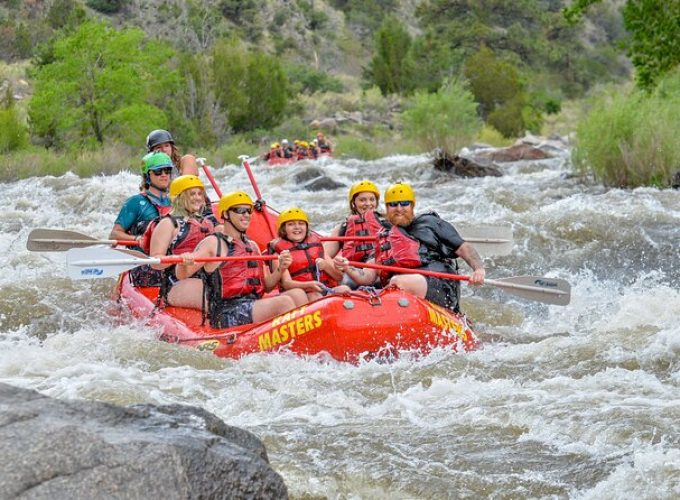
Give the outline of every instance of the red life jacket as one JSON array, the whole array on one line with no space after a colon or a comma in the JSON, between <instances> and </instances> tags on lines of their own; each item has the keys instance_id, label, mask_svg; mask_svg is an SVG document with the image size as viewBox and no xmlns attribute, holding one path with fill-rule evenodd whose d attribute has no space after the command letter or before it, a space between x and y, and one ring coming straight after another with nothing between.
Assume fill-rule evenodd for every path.
<instances>
[{"instance_id":1,"label":"red life jacket","mask_svg":"<svg viewBox=\"0 0 680 500\"><path fill-rule=\"evenodd\" d=\"M426 264L421 259L419 251L421 242L407 234L405 230L394 224L389 230L384 230L380 232L380 251L376 258L376 263L383 265L394 266L404 268L418 268ZM382 270L379 274L382 283L385 285L391 276L391 273Z\"/></svg>"},{"instance_id":2,"label":"red life jacket","mask_svg":"<svg viewBox=\"0 0 680 500\"><path fill-rule=\"evenodd\" d=\"M318 235L312 233L305 238L302 242L294 243L284 238L280 238L272 241L269 245L269 252L279 254L285 250L289 250L292 257L292 263L288 269L291 276L295 281L319 281L329 287L334 287L338 285L337 281L323 271L317 274L316 259L324 257L324 250Z\"/></svg>"},{"instance_id":3,"label":"red life jacket","mask_svg":"<svg viewBox=\"0 0 680 500\"><path fill-rule=\"evenodd\" d=\"M380 231L383 230L383 226L378 219L376 211L368 211L363 215L355 214L347 218L344 236L350 237L353 236L377 236ZM377 241L376 237L376 242L366 241L344 241L341 248L342 256L349 260L360 261L365 261L374 249Z\"/></svg>"},{"instance_id":4,"label":"red life jacket","mask_svg":"<svg viewBox=\"0 0 680 500\"><path fill-rule=\"evenodd\" d=\"M170 205L166 206L158 204L155 199L149 196L147 192L143 192L139 194L145 197L156 209L160 217L162 217L169 214L173 207ZM137 236L144 234L148 226L154 219L137 222L131 226L127 232L132 235Z\"/></svg>"},{"instance_id":5,"label":"red life jacket","mask_svg":"<svg viewBox=\"0 0 680 500\"><path fill-rule=\"evenodd\" d=\"M176 256L186 252L192 252L201 241L210 234L214 233L215 227L214 223L208 219L199 220L193 217L186 220L178 220L179 230L176 236L170 244L169 251Z\"/></svg>"},{"instance_id":6,"label":"red life jacket","mask_svg":"<svg viewBox=\"0 0 680 500\"><path fill-rule=\"evenodd\" d=\"M232 298L254 294L260 299L265 293L263 265L261 261L245 261L236 261L224 262L210 275L213 290L210 297L211 304L216 304L215 299L227 300ZM227 251L227 256L240 256L261 255L258 247L243 235L243 239L233 240L220 233L214 233L218 240L217 257L221 254L222 243L226 243Z\"/></svg>"},{"instance_id":7,"label":"red life jacket","mask_svg":"<svg viewBox=\"0 0 680 500\"><path fill-rule=\"evenodd\" d=\"M170 217L174 227L179 229L177 234L171 242L166 254L169 255L179 255L186 252L192 252L195 248L197 244L210 234L214 232L215 225L210 219L204 218L201 220L191 217L187 220L175 217L171 215L167 215L155 219L149 223L142 237L140 245L144 253L150 254L150 246L153 232L163 218Z\"/></svg>"}]
</instances>

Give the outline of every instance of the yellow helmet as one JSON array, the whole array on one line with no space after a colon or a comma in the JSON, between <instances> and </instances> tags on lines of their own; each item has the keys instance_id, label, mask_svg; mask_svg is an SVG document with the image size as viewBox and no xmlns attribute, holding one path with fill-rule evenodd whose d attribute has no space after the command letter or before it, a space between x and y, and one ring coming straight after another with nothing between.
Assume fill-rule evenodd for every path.
<instances>
[{"instance_id":1,"label":"yellow helmet","mask_svg":"<svg viewBox=\"0 0 680 500\"><path fill-rule=\"evenodd\" d=\"M188 189L198 187L205 190L205 187L203 183L200 178L194 175L183 175L176 178L171 182L169 190L169 195L172 201L183 192Z\"/></svg>"},{"instance_id":2,"label":"yellow helmet","mask_svg":"<svg viewBox=\"0 0 680 500\"><path fill-rule=\"evenodd\" d=\"M362 192L369 192L375 194L377 200L381 199L379 190L376 185L372 182L368 180L362 180L353 184L350 189L348 199L351 204L356 195Z\"/></svg>"},{"instance_id":3,"label":"yellow helmet","mask_svg":"<svg viewBox=\"0 0 680 500\"><path fill-rule=\"evenodd\" d=\"M235 191L222 196L220 199L218 207L218 213L221 218L223 213L228 210L232 207L238 205L246 205L255 206L250 196L246 193L242 191Z\"/></svg>"},{"instance_id":4,"label":"yellow helmet","mask_svg":"<svg viewBox=\"0 0 680 500\"><path fill-rule=\"evenodd\" d=\"M415 207L416 200L414 192L411 186L407 184L399 182L391 185L385 190L384 200L386 204L388 203L402 201L411 201Z\"/></svg>"},{"instance_id":5,"label":"yellow helmet","mask_svg":"<svg viewBox=\"0 0 680 500\"><path fill-rule=\"evenodd\" d=\"M289 208L280 213L278 217L277 224L277 229L280 229L283 224L290 221L300 220L305 222L305 223L309 224L308 216L302 209L293 207L295 208Z\"/></svg>"}]
</instances>

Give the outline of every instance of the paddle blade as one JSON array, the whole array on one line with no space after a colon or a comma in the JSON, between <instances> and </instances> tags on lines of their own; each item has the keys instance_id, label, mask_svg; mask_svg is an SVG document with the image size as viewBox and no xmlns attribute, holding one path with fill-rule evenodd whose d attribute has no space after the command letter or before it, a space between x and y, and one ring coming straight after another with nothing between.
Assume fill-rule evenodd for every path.
<instances>
[{"instance_id":1,"label":"paddle blade","mask_svg":"<svg viewBox=\"0 0 680 500\"><path fill-rule=\"evenodd\" d=\"M47 252L54 251L66 251L72 248L80 248L90 246L96 243L98 240L87 235L73 231L60 230L41 228L37 228L32 230L29 234L27 242L27 249L30 251L43 251Z\"/></svg>"},{"instance_id":2,"label":"paddle blade","mask_svg":"<svg viewBox=\"0 0 680 500\"><path fill-rule=\"evenodd\" d=\"M497 225L482 225L478 226L456 226L461 236L473 246L481 256L501 256L508 255L512 252L513 246L513 235L511 226Z\"/></svg>"},{"instance_id":3,"label":"paddle blade","mask_svg":"<svg viewBox=\"0 0 680 500\"><path fill-rule=\"evenodd\" d=\"M538 276L519 276L517 277L504 278L496 280L485 280L485 284L497 287L502 289L506 292L520 297L549 304L560 305L566 306L570 303L571 290L571 286L566 280L555 278L549 278Z\"/></svg>"},{"instance_id":4,"label":"paddle blade","mask_svg":"<svg viewBox=\"0 0 680 500\"><path fill-rule=\"evenodd\" d=\"M67 269L69 277L75 279L117 278L119 274L141 265L152 263L157 263L157 259L144 258L135 256L105 247L88 247L86 248L73 248L67 251Z\"/></svg>"}]
</instances>

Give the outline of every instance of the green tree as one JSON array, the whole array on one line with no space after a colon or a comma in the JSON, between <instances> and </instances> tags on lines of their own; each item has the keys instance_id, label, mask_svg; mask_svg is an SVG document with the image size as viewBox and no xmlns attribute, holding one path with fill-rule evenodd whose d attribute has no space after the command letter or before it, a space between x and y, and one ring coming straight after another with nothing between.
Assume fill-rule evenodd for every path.
<instances>
[{"instance_id":1,"label":"green tree","mask_svg":"<svg viewBox=\"0 0 680 500\"><path fill-rule=\"evenodd\" d=\"M218 103L227 116L229 124L236 132L249 131L258 128L270 128L280 123L288 104L288 80L278 59L258 51L250 51L239 42L234 40L217 43L213 51L213 85Z\"/></svg>"},{"instance_id":2,"label":"green tree","mask_svg":"<svg viewBox=\"0 0 680 500\"><path fill-rule=\"evenodd\" d=\"M429 150L440 148L448 153L455 153L463 146L470 143L481 128L481 124L477 112L477 104L474 100L474 96L457 80L446 85L436 93L430 93L423 91L416 91L413 101L413 105L402 114L402 118L405 134L419 141L422 146Z\"/></svg>"},{"instance_id":3,"label":"green tree","mask_svg":"<svg viewBox=\"0 0 680 500\"><path fill-rule=\"evenodd\" d=\"M9 84L6 88L5 94L0 103L0 153L6 153L24 148L28 145L28 136L27 129L17 111L12 93L12 89Z\"/></svg>"},{"instance_id":4,"label":"green tree","mask_svg":"<svg viewBox=\"0 0 680 500\"><path fill-rule=\"evenodd\" d=\"M470 89L479 105L480 115L491 125L506 137L512 137L522 134L526 128L538 133L542 122L542 116L540 111L530 104L529 99L521 73L513 63L499 59L489 47L482 47L478 52L467 59L464 65L464 74L468 81Z\"/></svg>"},{"instance_id":5,"label":"green tree","mask_svg":"<svg viewBox=\"0 0 680 500\"><path fill-rule=\"evenodd\" d=\"M407 68L417 68L417 72L413 71L410 75L411 79L409 86L415 89L423 89L429 92L435 92L442 86L444 82L454 77L454 68L460 68L462 60L462 51L450 48L446 42L441 40L435 31L430 29L414 40L409 49L405 63Z\"/></svg>"},{"instance_id":6,"label":"green tree","mask_svg":"<svg viewBox=\"0 0 680 500\"><path fill-rule=\"evenodd\" d=\"M375 36L374 45L374 55L364 73L364 78L372 85L378 85L383 95L398 93L403 94L412 90L412 76L413 72L406 57L411 44L411 38L403 25L394 16L387 16Z\"/></svg>"},{"instance_id":7,"label":"green tree","mask_svg":"<svg viewBox=\"0 0 680 500\"><path fill-rule=\"evenodd\" d=\"M519 72L513 64L498 58L490 48L484 46L464 62L464 74L469 83L470 89L480 106L479 110L482 117L486 119L496 108L513 99L523 90Z\"/></svg>"},{"instance_id":8,"label":"green tree","mask_svg":"<svg viewBox=\"0 0 680 500\"><path fill-rule=\"evenodd\" d=\"M636 79L639 86L645 89L651 89L662 76L680 64L680 0L627 0L623 10L625 27L631 34L631 39L628 45L628 54L636 70ZM576 23L590 6L601 2L601 0L577 0L568 8L563 11L565 16L571 23Z\"/></svg>"},{"instance_id":9,"label":"green tree","mask_svg":"<svg viewBox=\"0 0 680 500\"><path fill-rule=\"evenodd\" d=\"M210 73L210 64L207 56L186 52L179 55L178 69L185 83L182 87L184 90L177 102L178 106L178 113L185 118L187 128L183 129L180 123L180 129L174 124L173 133L178 131L177 135L183 136L182 144L200 144L204 146L214 145L218 139L226 137L226 128L225 119L219 113L215 105L215 100Z\"/></svg>"},{"instance_id":10,"label":"green tree","mask_svg":"<svg viewBox=\"0 0 680 500\"><path fill-rule=\"evenodd\" d=\"M139 144L139 132L160 125L159 120L166 121L164 108L179 85L178 74L168 66L173 52L168 46L155 42L145 42L143 32L135 28L118 31L100 22L85 22L76 31L57 40L53 45L52 62L38 67L35 72L35 92L28 109L31 133L46 146L62 147L72 142L83 144L95 142L102 145L106 140L117 139Z\"/></svg>"},{"instance_id":11,"label":"green tree","mask_svg":"<svg viewBox=\"0 0 680 500\"><path fill-rule=\"evenodd\" d=\"M344 88L341 81L325 72L318 71L308 65L288 63L285 68L286 74L291 85L291 89L294 94L303 93L308 94L312 94L316 92L327 92L327 91L339 93L343 92Z\"/></svg>"}]
</instances>

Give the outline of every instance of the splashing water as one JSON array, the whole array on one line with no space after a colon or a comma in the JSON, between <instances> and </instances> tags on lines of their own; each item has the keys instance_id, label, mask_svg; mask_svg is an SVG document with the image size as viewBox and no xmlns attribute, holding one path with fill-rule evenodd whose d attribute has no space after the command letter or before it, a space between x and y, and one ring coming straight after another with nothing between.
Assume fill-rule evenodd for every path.
<instances>
[{"instance_id":1,"label":"splashing water","mask_svg":"<svg viewBox=\"0 0 680 500\"><path fill-rule=\"evenodd\" d=\"M72 229L105 239L124 199L137 191L138 177L130 173L83 179L73 175L36 178L3 185L0 249L5 257L0 282L0 379L59 398L82 398L124 404L144 402L193 404L214 412L228 423L248 429L265 441L273 467L283 475L292 497L365 498L446 498L469 497L522 498L674 498L680 495L680 328L677 321L680 310L680 192L651 189L610 190L566 178L568 154L553 159L507 164L501 178L456 179L430 169L427 156L395 156L371 162L327 160L279 167L253 166L259 188L270 205L281 210L292 205L304 207L314 228L326 234L346 215L347 187L318 193L300 190L293 176L312 167L346 186L365 177L383 188L399 179L413 184L417 194L417 212L434 210L454 224L509 223L514 228L515 246L512 255L485 260L489 279L528 273L566 279L572 284L572 302L567 308L524 301L489 287L463 288L463 306L477 326L483 345L479 351L456 355L443 348L424 358L405 357L391 364L365 363L355 367L323 357L301 358L288 355L255 355L236 361L157 341L154 331L129 317L118 321L107 315L113 280L68 281L63 254L39 254L25 250L27 235L35 227ZM228 164L214 172L222 190L243 189L254 192L242 167Z\"/></svg>"}]
</instances>

